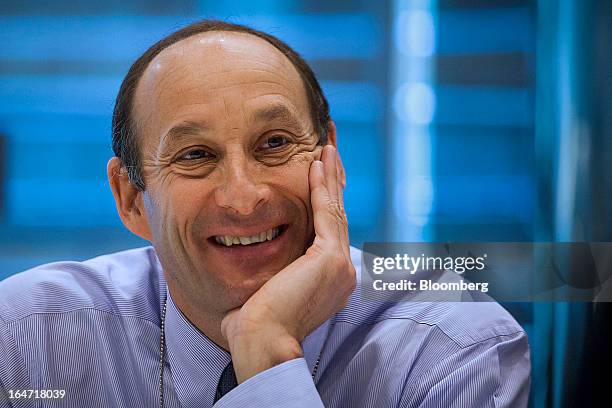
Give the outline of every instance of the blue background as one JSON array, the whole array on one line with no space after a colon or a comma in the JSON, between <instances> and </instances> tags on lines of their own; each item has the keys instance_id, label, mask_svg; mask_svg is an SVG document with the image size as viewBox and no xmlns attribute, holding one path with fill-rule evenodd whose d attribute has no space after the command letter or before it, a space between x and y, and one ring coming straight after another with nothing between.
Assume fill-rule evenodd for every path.
<instances>
[{"instance_id":1,"label":"blue background","mask_svg":"<svg viewBox=\"0 0 612 408\"><path fill-rule=\"evenodd\" d=\"M327 95L339 134L339 146L348 175L346 198L352 244L358 246L367 241L555 241L612 240L612 221L606 209L612 208L612 152L610 115L612 58L606 48L612 12L608 1L463 0L327 1L209 1L205 0L153 1L6 1L0 7L0 278L54 259L79 259L146 244L126 231L119 221L106 177L106 164L111 155L111 112L120 83L132 62L154 42L187 23L210 16L253 26L284 39L311 63ZM571 404L581 362L596 320L587 304L504 304L530 333L533 370L531 406L560 406Z\"/></svg>"}]
</instances>

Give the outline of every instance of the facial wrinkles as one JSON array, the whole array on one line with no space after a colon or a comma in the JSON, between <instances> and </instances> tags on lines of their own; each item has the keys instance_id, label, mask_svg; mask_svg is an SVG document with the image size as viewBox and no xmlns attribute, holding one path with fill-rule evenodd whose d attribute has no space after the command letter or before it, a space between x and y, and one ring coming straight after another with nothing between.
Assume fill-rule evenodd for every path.
<instances>
[{"instance_id":1,"label":"facial wrinkles","mask_svg":"<svg viewBox=\"0 0 612 408\"><path fill-rule=\"evenodd\" d=\"M145 74L141 85L150 90L144 99L149 107L145 111L144 121L151 129L159 128L159 123L165 117L181 110L183 96L192 92L199 92L205 98L215 92L219 93L237 87L239 91L265 83L276 89L268 90L269 94L288 96L290 100L304 99L305 93L301 79L290 61L276 50L272 53L254 52L255 48L262 48L263 40L255 40L259 45L255 47L250 42L236 41L227 41L237 34L217 32L184 40L168 48L158 55ZM206 65L206 75L196 75L202 72L202 65ZM279 76L279 72L288 72L292 74ZM157 105L156 101L171 102ZM209 61L222 61L216 64L209 63ZM202 48L200 46L209 47L206 51ZM303 96L295 93L300 90ZM263 47L271 48L266 43ZM228 81L228 77L234 77Z\"/></svg>"},{"instance_id":2,"label":"facial wrinkles","mask_svg":"<svg viewBox=\"0 0 612 408\"><path fill-rule=\"evenodd\" d=\"M295 113L291 115L292 119L274 119L263 125L250 124L247 120L248 116L245 104L258 96L245 99L241 90L238 87L230 99L221 93L222 109L222 115L216 117L217 121L221 118L225 121L224 129L227 129L221 133L226 137L219 137L219 131L210 130L212 139L204 139L197 135L199 130L188 130L189 134L181 134L180 138L190 142L178 143L167 135L162 135L158 146L154 154L148 153L143 161L145 165L156 171L159 176L159 170L172 164L173 157L182 147L189 146L203 145L211 150L216 150L215 155L220 156L223 152L217 148L213 149L208 140L217 139L224 139L218 141L219 145L214 143L215 147L230 144L233 136L240 138L242 135L246 145L245 150L249 150L252 137L257 137L258 132L264 135L260 137L265 139L267 134L281 136L286 140L291 149L284 147L268 152L264 155L259 154L265 164L277 165L285 162L295 154L305 151L312 151L317 142L310 120L305 120ZM205 111L214 111L214 107L206 105ZM283 92L271 95L284 96ZM286 96L281 99L287 101ZM268 92L266 96L271 96ZM188 109L194 105L189 105ZM236 118L240 118L237 122Z\"/></svg>"},{"instance_id":3,"label":"facial wrinkles","mask_svg":"<svg viewBox=\"0 0 612 408\"><path fill-rule=\"evenodd\" d=\"M197 292L201 286L201 277L199 273L186 274L173 272L178 271L198 271L200 269L196 263L199 259L194 258L189 255L193 248L190 249L189 231L190 222L186 219L176 220L176 210L172 205L171 200L167 200L161 205L156 205L156 210L155 218L161 221L158 228L158 235L169 247L165 245L157 246L160 248L168 248L167 253L160 253L160 257L165 258L168 269L168 273L172 276L173 280L185 290L202 298L202 294ZM220 281L216 286L225 284ZM209 305L210 308L215 305Z\"/></svg>"},{"instance_id":4,"label":"facial wrinkles","mask_svg":"<svg viewBox=\"0 0 612 408\"><path fill-rule=\"evenodd\" d=\"M305 121L286 97L270 99L270 94L264 94L265 102L257 101L261 94L244 99L242 92L237 89L231 96L221 94L218 104L222 114L215 116L214 124L220 120L224 121L223 130L208 128L204 123L180 122L166 134L162 136L154 159L147 160L145 164L159 169L167 167L189 176L189 168L173 162L175 156L188 148L200 148L215 156L215 160L208 160L202 165L211 168L223 160L228 146L242 145L247 157L252 154L258 162L271 166L283 164L295 155L305 152L312 152L318 142L309 117ZM270 138L282 138L284 145L274 149L259 149L260 145ZM192 176L203 176L209 173L198 169ZM268 119L252 122L251 120L260 116ZM204 110L213 112L216 108L211 105ZM245 106L249 105L258 107L250 110ZM204 137L202 133L208 133L208 137Z\"/></svg>"},{"instance_id":5,"label":"facial wrinkles","mask_svg":"<svg viewBox=\"0 0 612 408\"><path fill-rule=\"evenodd\" d=\"M220 168L224 174L229 166L235 170L236 166L243 166L249 168L254 164L266 167L282 165L296 155L312 152L316 145L314 138L304 135L291 140L284 148L270 152L252 152L249 146L242 146L241 142L229 142L222 151L214 151L215 158L191 165L181 163L176 161L176 156L181 156L191 149L199 150L207 148L197 139L185 145L190 147L184 148L179 146L160 151L155 158L145 160L143 165L146 169L148 179L163 188L171 185L177 177L202 178L211 174L215 169ZM240 128L235 128L229 132L238 132ZM281 137L294 138L288 135ZM258 171L254 167L252 171Z\"/></svg>"},{"instance_id":6,"label":"facial wrinkles","mask_svg":"<svg viewBox=\"0 0 612 408\"><path fill-rule=\"evenodd\" d=\"M302 156L311 157L317 146L316 141L312 136L303 142L292 143L289 147L284 150L273 152L258 160L261 164L267 167L275 167L284 165L291 161L299 160Z\"/></svg>"},{"instance_id":7,"label":"facial wrinkles","mask_svg":"<svg viewBox=\"0 0 612 408\"><path fill-rule=\"evenodd\" d=\"M177 99L176 95L183 95L193 91L209 93L216 91L226 91L235 88L246 88L263 84L278 86L286 92L293 87L279 81L278 70L286 70L285 62L273 59L269 61L265 60L255 61L237 53L232 53L232 55L226 56L221 61L228 61L219 65L211 66L205 76L197 75L201 64L206 62L206 59L198 60L193 59L172 61L172 63L158 64L160 68L153 74L158 78L152 79L155 91L151 97L156 100L166 100ZM214 59L215 55L211 55L206 58ZM262 79L262 76L267 76L267 79ZM226 81L229 77L232 81ZM177 84L183 84L177 88Z\"/></svg>"},{"instance_id":8,"label":"facial wrinkles","mask_svg":"<svg viewBox=\"0 0 612 408\"><path fill-rule=\"evenodd\" d=\"M152 223L151 228L157 232L154 235L154 240L157 243L166 242L170 244L173 249L167 254L162 252L158 254L161 258L165 258L173 263L178 263L178 267L193 267L189 263L189 258L186 254L186 252L179 244L177 249L175 244L181 241L174 236L179 232L174 229L167 227L172 225L173 213L173 208L170 202L159 202L158 199L166 197L155 193L154 189L149 189L144 194L145 207L149 219ZM165 248L165 245L157 246L161 249ZM175 280L180 280L180 276L175 276ZM174 269L171 267L170 272ZM153 197L159 197L156 199Z\"/></svg>"},{"instance_id":9,"label":"facial wrinkles","mask_svg":"<svg viewBox=\"0 0 612 408\"><path fill-rule=\"evenodd\" d=\"M211 293L233 293L232 280L227 276L218 276L202 270L200 263L204 260L190 255L197 252L198 242L207 239L206 233L203 235L197 232L203 230L213 222L219 222L222 226L237 220L232 221L227 218L227 213L220 215L215 211L209 212L203 206L195 217L188 217L177 219L179 209L172 207L172 200L167 199L160 207L166 209L164 213L158 215L163 227L160 232L162 239L173 248L170 252L168 258L176 266L169 270L202 271L186 275L179 273L174 276L175 281L185 290L205 302L208 309L219 309L219 312L223 312L221 305L205 301L199 289L204 276L211 280L207 286ZM257 288L268 278L262 276L242 277L241 286ZM263 212L259 212L249 218L268 219L275 219L278 206L270 206ZM242 298L232 300L233 303L240 304L246 300L250 294L236 293ZM163 191L168 191L166 185L158 187ZM285 214L293 212L283 206ZM236 160L244 160L236 156ZM186 203L181 199L181 205ZM217 289L224 292L215 292ZM213 220L220 217L217 221Z\"/></svg>"},{"instance_id":10,"label":"facial wrinkles","mask_svg":"<svg viewBox=\"0 0 612 408\"><path fill-rule=\"evenodd\" d=\"M283 220L312 219L308 195L308 166L320 153L317 136L313 129L305 91L301 78L289 61L281 53L253 52L253 44L244 44L233 51L207 38L215 44L215 49L227 53L221 59L213 54L205 54L220 63L214 64L193 51L164 55L152 78L146 78L141 85L150 87L140 94L139 112L147 129L141 133L149 135L147 146L142 152L147 184L164 203L160 205L158 242L163 242L170 262L178 267L176 274L186 291L197 297L202 297L198 290L212 291L234 285L242 286L247 278L226 271L227 275L216 275L204 261L210 260L201 241L209 238L210 225L224 226L237 221L256 224L262 220ZM236 220L228 217L229 212L215 206L210 195L216 186L222 185L231 166L238 165L253 182L267 184L274 191L268 204L261 207L247 219ZM290 127L272 120L266 123L250 122L248 114L268 102L265 98L286 103L299 125ZM178 143L162 140L161 133L181 120L208 122L210 126L206 132L187 136ZM173 158L189 146L207 146L215 156L215 160L186 165L177 163ZM276 135L287 137L287 147L257 151L257 147L268 138ZM296 223L302 231L313 228L305 221ZM299 234L299 242L308 239ZM253 280L263 279L254 275Z\"/></svg>"}]
</instances>

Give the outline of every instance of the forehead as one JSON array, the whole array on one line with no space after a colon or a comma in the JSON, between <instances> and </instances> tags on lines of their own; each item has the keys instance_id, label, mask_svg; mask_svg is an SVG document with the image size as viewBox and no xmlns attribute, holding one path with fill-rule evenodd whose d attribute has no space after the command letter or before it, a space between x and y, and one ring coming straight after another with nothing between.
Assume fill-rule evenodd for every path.
<instances>
[{"instance_id":1,"label":"forehead","mask_svg":"<svg viewBox=\"0 0 612 408\"><path fill-rule=\"evenodd\" d=\"M307 101L304 85L298 72L289 59L267 41L250 34L218 31L199 34L180 41L165 49L152 60L138 83L134 104L134 117L141 127L161 131L163 127L180 116L210 112L218 116L220 105L224 108L225 115L232 116L250 107L255 109L258 104L268 102L288 104L290 109L303 113L307 112Z\"/></svg>"},{"instance_id":2,"label":"forehead","mask_svg":"<svg viewBox=\"0 0 612 408\"><path fill-rule=\"evenodd\" d=\"M264 39L248 33L228 31L211 31L194 35L179 41L162 50L152 61L149 66L168 66L196 63L203 68L213 72L223 70L224 63L240 62L249 64L262 65L266 64L283 69L293 68L291 62L275 47Z\"/></svg>"}]
</instances>

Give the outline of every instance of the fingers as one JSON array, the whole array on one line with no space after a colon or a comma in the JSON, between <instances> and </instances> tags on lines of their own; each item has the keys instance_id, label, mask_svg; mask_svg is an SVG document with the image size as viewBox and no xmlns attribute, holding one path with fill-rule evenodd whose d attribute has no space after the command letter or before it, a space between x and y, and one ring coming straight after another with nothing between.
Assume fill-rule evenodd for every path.
<instances>
[{"instance_id":1,"label":"fingers","mask_svg":"<svg viewBox=\"0 0 612 408\"><path fill-rule=\"evenodd\" d=\"M326 145L323 150L321 160L324 164L324 169L326 185L332 202L337 203L339 202L338 195L338 181L337 158L336 149L331 145Z\"/></svg>"},{"instance_id":2,"label":"fingers","mask_svg":"<svg viewBox=\"0 0 612 408\"><path fill-rule=\"evenodd\" d=\"M345 183L342 171L343 167L341 162L340 155L336 153L335 155L336 161L337 184L338 188L338 204L342 214L342 221L339 226L340 230L341 239L342 247L346 257L350 260L350 241L348 233L348 222L344 205L344 193Z\"/></svg>"},{"instance_id":3,"label":"fingers","mask_svg":"<svg viewBox=\"0 0 612 408\"><path fill-rule=\"evenodd\" d=\"M309 179L311 190L311 200L313 211L315 234L324 239L330 239L342 247L343 252L348 252L348 234L346 218L344 208L341 175L338 165L338 157L335 147L328 145L324 147L321 157L322 161L314 161L311 166Z\"/></svg>"},{"instance_id":4,"label":"fingers","mask_svg":"<svg viewBox=\"0 0 612 408\"><path fill-rule=\"evenodd\" d=\"M338 202L339 200L340 207L344 209L344 201L343 197L344 193L345 183L341 172L342 164L339 153L335 155L336 159L336 170L338 186Z\"/></svg>"},{"instance_id":5,"label":"fingers","mask_svg":"<svg viewBox=\"0 0 612 408\"><path fill-rule=\"evenodd\" d=\"M327 145L324 149L322 157L326 171L326 183L331 196L331 203L332 211L336 218L339 231L339 236L341 245L344 251L348 254L348 247L349 243L348 232L348 228L344 206L343 193L344 186L342 180L340 161L340 157L335 147L331 145Z\"/></svg>"},{"instance_id":6,"label":"fingers","mask_svg":"<svg viewBox=\"0 0 612 408\"><path fill-rule=\"evenodd\" d=\"M339 153L336 155L337 159L337 164L336 164L338 171L338 178L340 187L343 189L346 187L346 182L345 175L343 171L343 165L342 160Z\"/></svg>"},{"instance_id":7,"label":"fingers","mask_svg":"<svg viewBox=\"0 0 612 408\"><path fill-rule=\"evenodd\" d=\"M324 239L328 239L333 237L333 231L330 227L333 223L333 219L330 214L328 209L329 195L325 182L324 166L322 161L316 160L311 163L309 177L311 196L311 202L313 213L315 235Z\"/></svg>"}]
</instances>

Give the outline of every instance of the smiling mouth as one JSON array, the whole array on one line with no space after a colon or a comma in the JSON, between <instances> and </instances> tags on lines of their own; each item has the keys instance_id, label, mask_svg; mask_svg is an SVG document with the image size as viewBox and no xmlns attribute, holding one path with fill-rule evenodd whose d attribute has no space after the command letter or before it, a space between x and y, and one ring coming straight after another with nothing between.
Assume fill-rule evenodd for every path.
<instances>
[{"instance_id":1,"label":"smiling mouth","mask_svg":"<svg viewBox=\"0 0 612 408\"><path fill-rule=\"evenodd\" d=\"M212 237L217 244L229 247L235 245L240 245L244 246L262 243L273 240L283 233L286 228L286 225L281 225L274 228L269 229L250 236L217 235Z\"/></svg>"}]
</instances>

